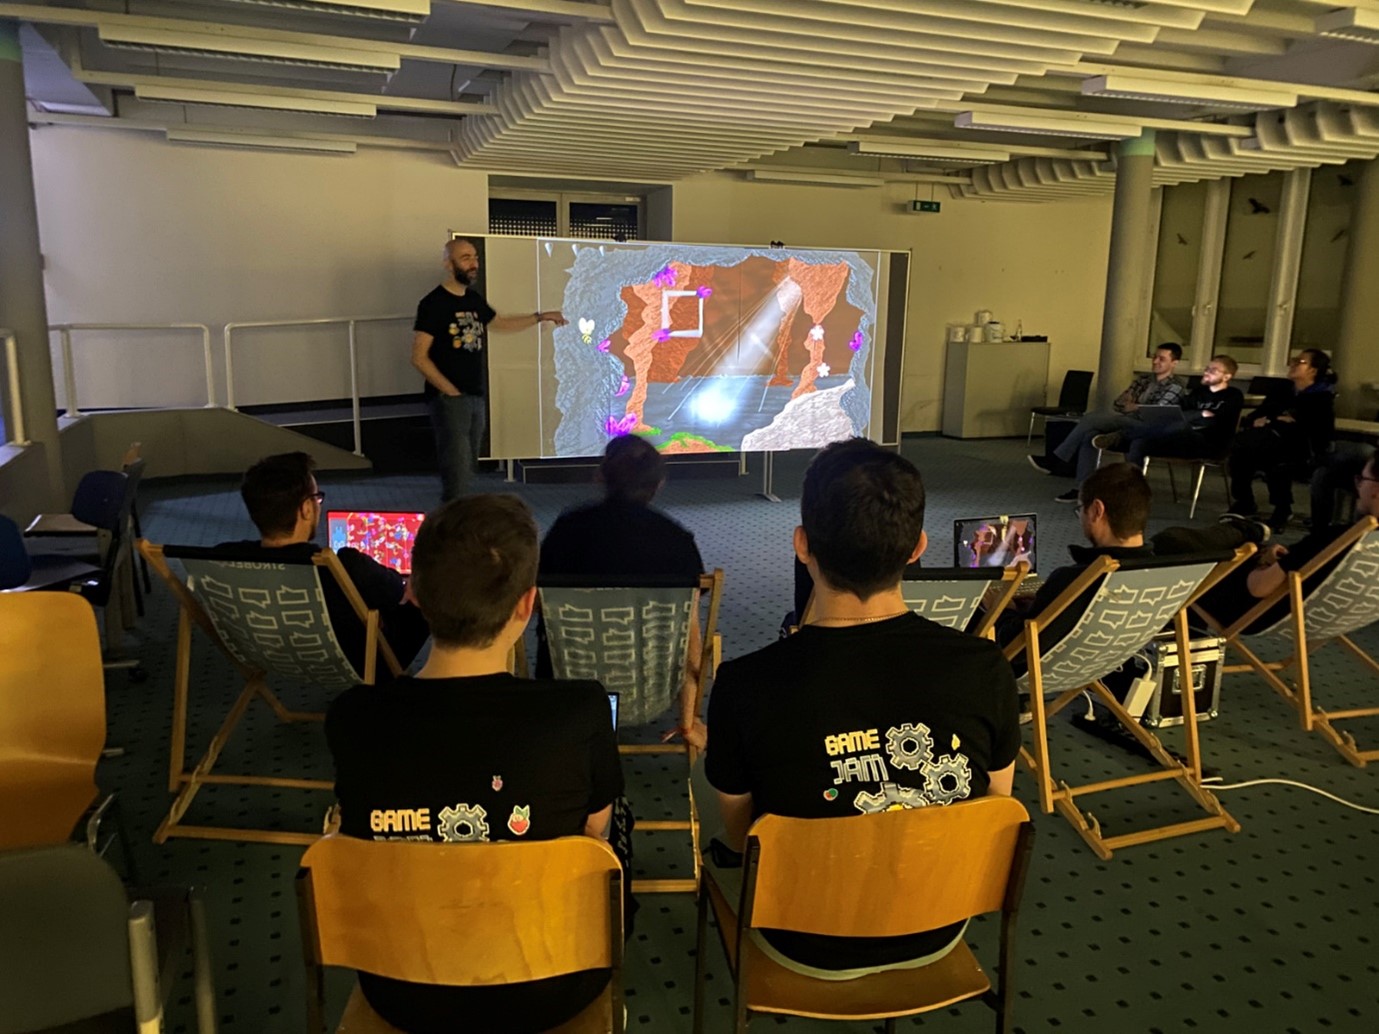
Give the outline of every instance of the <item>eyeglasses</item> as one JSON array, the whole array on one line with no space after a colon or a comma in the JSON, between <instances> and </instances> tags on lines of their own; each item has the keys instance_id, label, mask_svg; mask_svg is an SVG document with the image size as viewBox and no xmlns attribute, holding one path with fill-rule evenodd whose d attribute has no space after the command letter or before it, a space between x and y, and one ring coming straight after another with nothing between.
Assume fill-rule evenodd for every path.
<instances>
[{"instance_id":1,"label":"eyeglasses","mask_svg":"<svg viewBox=\"0 0 1379 1034\"><path fill-rule=\"evenodd\" d=\"M1358 482L1362 481L1379 482L1379 477L1376 477L1363 474L1356 475L1356 481Z\"/></svg>"},{"instance_id":2,"label":"eyeglasses","mask_svg":"<svg viewBox=\"0 0 1379 1034\"><path fill-rule=\"evenodd\" d=\"M306 499L311 499L316 501L319 505L323 504L326 496L324 491L318 491L307 496Z\"/></svg>"},{"instance_id":3,"label":"eyeglasses","mask_svg":"<svg viewBox=\"0 0 1379 1034\"><path fill-rule=\"evenodd\" d=\"M1311 364L1304 358L1300 357L1298 358L1290 359L1288 364L1290 367L1295 366L1306 366Z\"/></svg>"}]
</instances>

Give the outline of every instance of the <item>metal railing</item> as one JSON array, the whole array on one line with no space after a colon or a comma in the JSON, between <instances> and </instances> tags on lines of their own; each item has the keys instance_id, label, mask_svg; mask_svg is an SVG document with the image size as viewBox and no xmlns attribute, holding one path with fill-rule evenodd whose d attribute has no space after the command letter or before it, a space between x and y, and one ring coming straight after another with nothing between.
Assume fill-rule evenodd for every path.
<instances>
[{"instance_id":1,"label":"metal railing","mask_svg":"<svg viewBox=\"0 0 1379 1034\"><path fill-rule=\"evenodd\" d=\"M9 398L9 403L5 418L8 443L23 447L31 444L26 437L23 415L23 405L19 377L19 365L16 333L8 329L0 327L0 337L4 344L6 369L6 379Z\"/></svg>"},{"instance_id":2,"label":"metal railing","mask_svg":"<svg viewBox=\"0 0 1379 1034\"><path fill-rule=\"evenodd\" d=\"M234 330L334 325L346 325L348 333L348 350L353 433L355 454L362 456L361 402L358 384L357 326L364 323L385 322L413 319L411 314L399 315L325 318L227 323L224 328L225 373L227 407L235 411L234 375L232 338Z\"/></svg>"},{"instance_id":3,"label":"metal railing","mask_svg":"<svg viewBox=\"0 0 1379 1034\"><path fill-rule=\"evenodd\" d=\"M65 398L66 402L64 415L69 418L81 416L78 400L74 364L72 355L71 336L73 331L146 330L197 330L201 332L204 360L207 397L206 407L216 406L210 327L199 323L80 323L51 325L49 331L60 333Z\"/></svg>"}]
</instances>

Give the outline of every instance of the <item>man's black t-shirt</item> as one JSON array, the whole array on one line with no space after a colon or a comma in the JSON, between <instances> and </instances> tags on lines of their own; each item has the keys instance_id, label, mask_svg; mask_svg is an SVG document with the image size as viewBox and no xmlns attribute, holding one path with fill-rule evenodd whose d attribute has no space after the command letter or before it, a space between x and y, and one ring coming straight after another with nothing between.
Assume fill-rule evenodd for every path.
<instances>
[{"instance_id":1,"label":"man's black t-shirt","mask_svg":"<svg viewBox=\"0 0 1379 1034\"><path fill-rule=\"evenodd\" d=\"M1202 596L1201 608L1227 626L1242 617L1261 601L1249 592L1247 581L1249 574L1256 569L1253 563L1247 562L1229 575L1218 585ZM1314 530L1297 543L1288 547L1288 552L1279 558L1279 565L1286 573L1299 570L1342 535L1351 529L1350 525L1337 524ZM1244 630L1249 634L1255 634L1282 620L1288 614L1289 602L1286 596ZM1320 568L1303 582L1304 597L1336 568L1344 554Z\"/></svg>"},{"instance_id":2,"label":"man's black t-shirt","mask_svg":"<svg viewBox=\"0 0 1379 1034\"><path fill-rule=\"evenodd\" d=\"M464 842L507 840L546 840L583 833L587 817L610 805L623 791L623 780L606 693L597 682L524 680L505 674L449 679L401 678L387 685L354 687L338 697L329 709L324 730L334 759L342 834L363 838ZM388 1021L411 1032L470 1030L541 1031L566 1021L590 1003L607 986L608 970L593 970L550 979L489 987L459 988L417 984L360 973L360 986L370 1004Z\"/></svg>"},{"instance_id":3,"label":"man's black t-shirt","mask_svg":"<svg viewBox=\"0 0 1379 1034\"><path fill-rule=\"evenodd\" d=\"M1229 386L1214 392L1206 386L1199 385L1184 397L1180 406L1186 411L1189 426L1201 434L1204 439L1211 447L1224 449L1236 432L1245 397L1239 389ZM1204 416L1203 412L1210 412L1212 416Z\"/></svg>"},{"instance_id":4,"label":"man's black t-shirt","mask_svg":"<svg viewBox=\"0 0 1379 1034\"><path fill-rule=\"evenodd\" d=\"M463 394L482 395L486 393L487 377L486 347L487 341L487 325L496 317L496 313L478 292L469 287L463 295L456 295L438 285L418 305L414 330L430 335L433 339L427 355L446 378ZM424 389L425 398L437 396L438 390L427 380Z\"/></svg>"},{"instance_id":5,"label":"man's black t-shirt","mask_svg":"<svg viewBox=\"0 0 1379 1034\"><path fill-rule=\"evenodd\" d=\"M766 813L803 818L848 816L948 803L987 794L991 773L1008 767L1016 758L1020 743L1017 695L1009 664L993 642L951 630L912 613L881 622L840 628L807 626L791 637L721 666L709 702L710 744L705 763L708 781L724 795L752 794L754 817ZM762 931L769 943L789 958L820 969L852 969L892 964L922 957L952 942L962 924L907 936L869 939L839 938L779 931Z\"/></svg>"}]
</instances>

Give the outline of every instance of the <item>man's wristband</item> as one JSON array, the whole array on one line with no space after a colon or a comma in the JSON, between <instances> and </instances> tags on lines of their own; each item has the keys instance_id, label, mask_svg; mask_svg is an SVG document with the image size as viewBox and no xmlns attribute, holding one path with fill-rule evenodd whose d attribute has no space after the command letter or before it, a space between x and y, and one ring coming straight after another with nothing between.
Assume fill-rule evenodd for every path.
<instances>
[{"instance_id":1,"label":"man's wristband","mask_svg":"<svg viewBox=\"0 0 1379 1034\"><path fill-rule=\"evenodd\" d=\"M534 320L538 325L542 320L543 314L539 311L533 313Z\"/></svg>"}]
</instances>

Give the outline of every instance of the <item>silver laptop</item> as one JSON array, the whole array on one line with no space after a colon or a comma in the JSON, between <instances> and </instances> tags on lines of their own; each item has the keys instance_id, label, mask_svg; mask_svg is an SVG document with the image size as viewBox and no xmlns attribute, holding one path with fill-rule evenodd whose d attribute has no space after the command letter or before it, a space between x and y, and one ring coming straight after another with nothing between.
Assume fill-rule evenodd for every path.
<instances>
[{"instance_id":1,"label":"silver laptop","mask_svg":"<svg viewBox=\"0 0 1379 1034\"><path fill-rule=\"evenodd\" d=\"M1187 412L1178 405L1144 405L1135 410L1135 415L1144 422L1157 426L1177 426L1186 428L1188 424Z\"/></svg>"},{"instance_id":2,"label":"silver laptop","mask_svg":"<svg viewBox=\"0 0 1379 1034\"><path fill-rule=\"evenodd\" d=\"M953 566L964 568L1009 568L1021 560L1029 562L1031 576L1037 572L1036 544L1036 514L1016 514L984 517L961 518L954 521Z\"/></svg>"}]
</instances>

